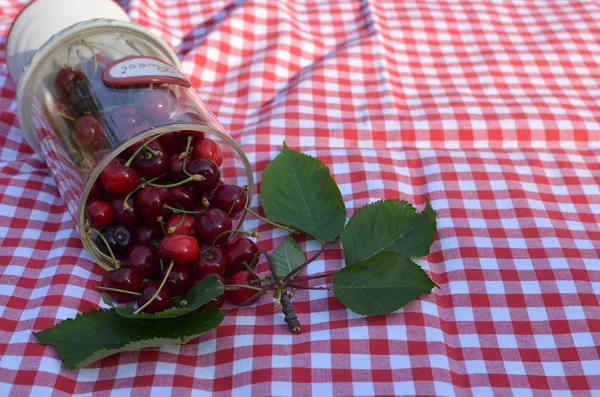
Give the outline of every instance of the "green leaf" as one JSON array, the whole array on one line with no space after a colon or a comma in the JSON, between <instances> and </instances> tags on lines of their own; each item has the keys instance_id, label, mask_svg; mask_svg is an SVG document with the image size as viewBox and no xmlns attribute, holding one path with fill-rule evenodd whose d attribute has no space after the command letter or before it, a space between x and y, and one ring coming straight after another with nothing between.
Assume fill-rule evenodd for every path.
<instances>
[{"instance_id":1,"label":"green leaf","mask_svg":"<svg viewBox=\"0 0 600 397\"><path fill-rule=\"evenodd\" d=\"M111 307L115 307L115 306L111 298L107 293L103 293L102 295L102 299L105 304Z\"/></svg>"},{"instance_id":2,"label":"green leaf","mask_svg":"<svg viewBox=\"0 0 600 397\"><path fill-rule=\"evenodd\" d=\"M395 251L410 257L416 257L423 256L428 254L436 232L436 214L427 200L425 209L421 213L417 213L415 208L405 201L393 200L382 200L361 208L353 215L342 233L341 238L345 256L346 266L374 257L378 253L386 251Z\"/></svg>"},{"instance_id":3,"label":"green leaf","mask_svg":"<svg viewBox=\"0 0 600 397\"><path fill-rule=\"evenodd\" d=\"M327 166L313 157L292 150L284 143L282 151L265 169L262 176L261 189L261 202L266 215L273 220L292 226L311 235L324 243L335 240L340 234L346 221L345 208L340 191L332 177Z\"/></svg>"},{"instance_id":4,"label":"green leaf","mask_svg":"<svg viewBox=\"0 0 600 397\"><path fill-rule=\"evenodd\" d=\"M135 309L130 306L121 306L116 308L116 312L123 317L141 319L149 319L154 320L178 317L189 313L196 310L214 298L222 294L224 290L224 286L219 281L215 275L211 275L195 285L188 291L184 298L188 303L187 307L183 308L172 308L155 314L149 313L142 313L134 314Z\"/></svg>"},{"instance_id":5,"label":"green leaf","mask_svg":"<svg viewBox=\"0 0 600 397\"><path fill-rule=\"evenodd\" d=\"M333 275L332 289L338 299L351 310L359 314L368 315L381 315L393 312L421 295L430 293L435 284L421 268L407 257L398 252L380 252L369 259L344 268Z\"/></svg>"},{"instance_id":6,"label":"green leaf","mask_svg":"<svg viewBox=\"0 0 600 397\"><path fill-rule=\"evenodd\" d=\"M183 344L217 327L224 318L224 314L216 306L208 306L200 311L196 311L177 318L156 320L152 321L125 318L117 314L115 309L101 310L80 314L74 319L68 319L63 321L51 328L34 334L40 343L56 345L63 360L70 369L80 368L98 360L119 352L172 344Z\"/></svg>"},{"instance_id":7,"label":"green leaf","mask_svg":"<svg viewBox=\"0 0 600 397\"><path fill-rule=\"evenodd\" d=\"M280 277L284 277L292 271L301 265L307 260L304 253L296 241L288 235L284 240L271 254L271 260L275 269L276 275Z\"/></svg>"}]
</instances>

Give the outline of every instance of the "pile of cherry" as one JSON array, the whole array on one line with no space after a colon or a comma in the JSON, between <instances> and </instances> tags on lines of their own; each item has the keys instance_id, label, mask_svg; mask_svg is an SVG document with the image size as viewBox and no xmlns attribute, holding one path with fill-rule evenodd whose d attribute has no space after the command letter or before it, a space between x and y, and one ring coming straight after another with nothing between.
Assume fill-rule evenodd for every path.
<instances>
[{"instance_id":1,"label":"pile of cherry","mask_svg":"<svg viewBox=\"0 0 600 397\"><path fill-rule=\"evenodd\" d=\"M254 242L242 235L252 233L233 230L233 221L246 209L247 189L222 183L220 168L223 160L220 145L198 132L180 131L166 134L129 148L105 167L90 193L85 212L88 235L93 246L115 269L105 273L100 288L116 302L122 303L137 300L138 311L154 313L168 309L196 283L213 274L225 285L251 286L256 277L250 270L256 260L258 249ZM209 303L220 307L228 296L236 305L241 303L257 292L250 288L229 289Z\"/></svg>"}]
</instances>

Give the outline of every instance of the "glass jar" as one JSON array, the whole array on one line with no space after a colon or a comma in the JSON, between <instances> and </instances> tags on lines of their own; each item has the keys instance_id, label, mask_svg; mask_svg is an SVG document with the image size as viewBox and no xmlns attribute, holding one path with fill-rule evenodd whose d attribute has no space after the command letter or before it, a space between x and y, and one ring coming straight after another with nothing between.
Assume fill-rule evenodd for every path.
<instances>
[{"instance_id":1,"label":"glass jar","mask_svg":"<svg viewBox=\"0 0 600 397\"><path fill-rule=\"evenodd\" d=\"M253 175L249 162L241 149L199 98L179 69L179 62L170 48L158 38L141 26L125 21L94 19L74 24L54 35L35 52L20 78L18 86L18 112L23 132L27 140L48 164L63 199L78 228L84 246L96 262L106 270L114 268L114 264L107 255L97 248L91 232L102 233L91 226L86 216L86 206L96 197L98 186L103 186L99 177L109 164L119 161L127 164L138 161L138 156L173 156L184 152L189 147L188 138L196 141L207 138L216 143L222 152L221 182L247 187L248 203L252 198ZM209 197L211 192L196 189L196 200ZM141 182L155 180L153 172L142 173ZM238 230L245 216L243 211L235 222L234 228ZM157 153L149 142L157 143L164 151Z\"/></svg>"}]
</instances>

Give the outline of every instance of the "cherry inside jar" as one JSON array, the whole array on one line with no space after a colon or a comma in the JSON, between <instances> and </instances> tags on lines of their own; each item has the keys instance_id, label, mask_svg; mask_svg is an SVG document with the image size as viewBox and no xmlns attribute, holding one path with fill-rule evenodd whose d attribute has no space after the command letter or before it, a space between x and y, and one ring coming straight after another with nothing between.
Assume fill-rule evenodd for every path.
<instances>
[{"instance_id":1,"label":"cherry inside jar","mask_svg":"<svg viewBox=\"0 0 600 397\"><path fill-rule=\"evenodd\" d=\"M192 264L199 255L199 247L213 242L198 234L200 217L209 210L220 211L226 214L222 222L228 230L240 228L244 215L239 206L251 201L252 173L246 155L197 96L188 79L179 71L177 59L173 52L139 27L123 22L89 21L67 29L54 37L34 57L23 77L20 115L26 135L30 135L50 168L70 212L77 223L82 241L94 261L108 271L125 267L142 268L141 275L154 282L174 260L178 275L192 274ZM222 185L235 185L245 194L237 200L235 208L223 210L231 202L218 199L213 203L208 199ZM233 236L220 236L219 245ZM176 245L163 242L165 238L178 241ZM181 290L171 285L173 291Z\"/></svg>"}]
</instances>

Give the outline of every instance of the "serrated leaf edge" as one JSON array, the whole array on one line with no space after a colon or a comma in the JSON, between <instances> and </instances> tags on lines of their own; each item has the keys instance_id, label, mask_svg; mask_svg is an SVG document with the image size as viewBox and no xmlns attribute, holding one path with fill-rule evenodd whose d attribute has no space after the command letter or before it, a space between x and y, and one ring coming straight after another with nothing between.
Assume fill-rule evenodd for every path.
<instances>
[{"instance_id":1,"label":"serrated leaf edge","mask_svg":"<svg viewBox=\"0 0 600 397\"><path fill-rule=\"evenodd\" d=\"M175 344L184 344L197 337L215 328L214 327L207 331L200 334L191 335L188 337L166 338L156 338L144 339L143 342L153 342L147 345L139 342L127 343L114 343L111 345L120 345L114 349L102 349L91 355L87 358L78 362L71 364L65 360L61 347L55 343L41 341L39 335L53 330L58 327L62 327L74 322L79 318L97 312L116 311L112 308L110 309L94 309L88 312L80 312L73 318L69 318L61 320L56 324L48 329L36 332L31 331L41 345L55 345L61 356L62 360L69 369L75 369L80 368L98 360L123 351L131 351L149 347L159 347L163 345L170 344L178 340ZM220 319L217 325L221 323L224 318L224 314L221 310L217 309L214 314L219 314ZM60 338L53 338L57 342L65 342L65 340ZM204 322L206 323L215 319L215 317L210 317ZM129 319L127 320L140 321L144 319ZM82 344L77 342L67 341L72 344ZM163 341L166 343L157 343L157 341ZM172 318L168 318L164 320L172 320ZM109 353L104 355L99 353Z\"/></svg>"},{"instance_id":2,"label":"serrated leaf edge","mask_svg":"<svg viewBox=\"0 0 600 397\"><path fill-rule=\"evenodd\" d=\"M374 255L378 255L384 253L389 253L396 254L407 259L420 270L425 277L433 284L432 288L429 292L421 294L403 305L392 311L387 312L379 314L373 315L362 313L355 311L349 307L341 300L337 297L335 285L335 280L337 275L346 268L350 266L345 266L344 268L337 272L333 275L332 286L331 290L339 301L346 307L353 312L360 315L365 316L387 315L396 312L408 304L424 296L430 295L433 291L434 286L440 288L438 284L434 282L426 271L417 263L411 258L396 251L382 251ZM383 286L379 285L374 287L367 287L370 288L393 288L396 286ZM372 257L360 261L355 264L358 264L370 260ZM368 288L366 287L359 287L356 289L364 288Z\"/></svg>"},{"instance_id":3,"label":"serrated leaf edge","mask_svg":"<svg viewBox=\"0 0 600 397\"><path fill-rule=\"evenodd\" d=\"M425 195L422 195L426 201L425 206L421 212L418 212L414 204L411 203L406 200L394 199L381 199L371 203L365 205L359 208L349 219L341 233L341 236L343 236L345 230L349 228L353 222L353 219L358 215L361 210L377 205L388 202L392 202L405 203L412 209L415 216L422 214L428 207L433 211L434 215L433 223L437 233L437 214L435 210L431 207L430 202ZM393 242L384 247L379 251L360 261L351 264L345 263L346 267L351 266L355 264L371 258L379 253L384 252L390 252L390 250L385 250L385 248L390 246L396 241L402 238L413 230L417 225L413 225L410 229L403 233L400 237L396 238ZM342 245L344 252L344 257L347 257L345 247L343 247L343 241ZM412 256L408 258L416 258L416 256Z\"/></svg>"},{"instance_id":4,"label":"serrated leaf edge","mask_svg":"<svg viewBox=\"0 0 600 397\"><path fill-rule=\"evenodd\" d=\"M298 154L304 157L317 162L321 166L327 169L328 173L336 188L339 193L341 200L343 209L345 214L346 208L339 186L335 180L331 171L330 167L318 158L296 150L292 149L287 145L286 141L283 141L282 149L280 153L272 160L267 165L263 171L263 175L261 177L261 184L265 173L273 161L278 157L285 152L293 152ZM344 229L346 221L344 221L344 225L341 230L339 234L334 238L328 241L324 241L316 238L324 244L335 240L339 238ZM314 219L311 213L311 220L316 229L321 230L317 226ZM282 222L282 223L290 226L297 227L288 223ZM267 209L263 206L263 210L267 213ZM309 235L311 234L302 230L301 231ZM266 215L271 217L269 214ZM312 237L316 237L311 235Z\"/></svg>"},{"instance_id":5,"label":"serrated leaf edge","mask_svg":"<svg viewBox=\"0 0 600 397\"><path fill-rule=\"evenodd\" d=\"M281 244L276 247L271 254L271 258L273 258L273 253L282 247L282 251L285 253L286 259L286 263L289 264L289 258L288 251L284 245L288 241L292 240L291 249L297 248L299 252L300 252L302 256L303 262L299 264L294 268L287 271L290 272L300 266L306 260L306 256L297 241L288 235L284 239ZM280 277L283 277L287 275L287 273L282 275L276 274ZM275 270L277 270L277 266L274 262Z\"/></svg>"}]
</instances>

